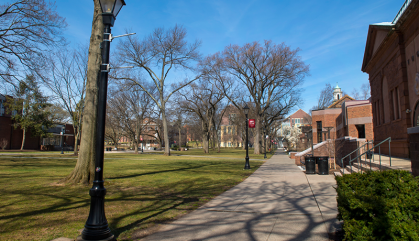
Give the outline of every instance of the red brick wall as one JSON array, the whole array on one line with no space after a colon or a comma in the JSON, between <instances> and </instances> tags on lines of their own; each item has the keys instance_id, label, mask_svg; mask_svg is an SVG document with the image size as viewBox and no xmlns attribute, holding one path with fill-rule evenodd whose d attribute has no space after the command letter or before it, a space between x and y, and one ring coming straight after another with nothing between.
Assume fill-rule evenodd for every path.
<instances>
[{"instance_id":1,"label":"red brick wall","mask_svg":"<svg viewBox=\"0 0 419 241\"><path fill-rule=\"evenodd\" d=\"M312 113L316 112L312 116L312 126L314 135L313 136L313 143L318 143L317 132L317 121L321 121L322 123L322 127L333 127L335 128L330 131L330 138L332 139L336 139L336 118L341 114L335 113L337 114L324 114L327 110L331 110L332 109L328 109L324 110L314 111ZM325 140L324 137L323 140Z\"/></svg>"},{"instance_id":2,"label":"red brick wall","mask_svg":"<svg viewBox=\"0 0 419 241\"><path fill-rule=\"evenodd\" d=\"M342 166L342 158L366 143L366 141L354 139L342 138L338 138L335 143L336 159L336 164L340 166ZM350 160L363 153L367 150L367 146L365 146L358 151L343 159L343 164L344 166L348 165Z\"/></svg>"},{"instance_id":3,"label":"red brick wall","mask_svg":"<svg viewBox=\"0 0 419 241\"><path fill-rule=\"evenodd\" d=\"M409 157L409 141L407 132L407 128L412 127L414 122L413 117L415 112L406 113L406 109L414 110L419 97L415 92L415 77L419 66L417 52L419 49L419 4L413 2L408 6L409 10L404 12L405 18L397 28L398 31L391 32L363 69L369 76L371 91L372 110L374 115L374 139L375 143L379 143L389 137L392 139L391 146L391 152L392 156L405 157ZM394 90L397 88L399 96L399 103L401 118L395 118L395 114L392 106L393 100L393 96L389 93ZM388 91L387 95L388 99L383 98L382 88L384 80L387 80ZM383 116L384 110L384 102L388 102L387 117L388 122L383 120L387 119ZM388 148L382 148L383 154L388 154ZM372 36L372 31L368 33Z\"/></svg>"},{"instance_id":4,"label":"red brick wall","mask_svg":"<svg viewBox=\"0 0 419 241\"><path fill-rule=\"evenodd\" d=\"M8 142L6 149L10 149L11 145L11 135L12 131L11 120L9 117L5 117L3 116L1 117L0 118L0 141L5 140Z\"/></svg>"}]
</instances>

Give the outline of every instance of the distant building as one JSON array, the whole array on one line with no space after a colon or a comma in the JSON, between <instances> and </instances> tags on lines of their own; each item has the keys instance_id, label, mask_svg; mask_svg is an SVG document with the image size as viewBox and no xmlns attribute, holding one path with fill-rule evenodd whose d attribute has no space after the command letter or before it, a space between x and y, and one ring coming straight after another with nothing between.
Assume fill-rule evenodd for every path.
<instances>
[{"instance_id":1,"label":"distant building","mask_svg":"<svg viewBox=\"0 0 419 241\"><path fill-rule=\"evenodd\" d=\"M73 150L74 146L74 132L72 124L55 124L56 125L48 130L48 131L52 137L42 138L38 136L33 136L30 130L27 131L24 149L37 150L60 150L62 145L68 150ZM5 149L20 149L22 144L23 134L23 130L19 127L15 128L14 125L15 124L11 117L13 113L9 113L5 105L6 100L6 96L0 94L0 144L3 142L7 143ZM7 95L7 98L14 98L12 97ZM64 132L62 131L64 127Z\"/></svg>"},{"instance_id":2,"label":"distant building","mask_svg":"<svg viewBox=\"0 0 419 241\"><path fill-rule=\"evenodd\" d=\"M241 147L243 144L242 131L239 130L239 129L241 125L238 125L239 117L240 113L238 109L234 106L230 105L225 108L227 108L224 115L222 118L220 128L218 135L220 139L220 146L223 147Z\"/></svg>"},{"instance_id":3,"label":"distant building","mask_svg":"<svg viewBox=\"0 0 419 241\"><path fill-rule=\"evenodd\" d=\"M281 128L280 135L282 136L284 132L283 133L283 128L287 126L294 127L298 127L306 125L311 124L311 116L304 111L300 109L299 109L291 115L283 120L281 123Z\"/></svg>"}]
</instances>

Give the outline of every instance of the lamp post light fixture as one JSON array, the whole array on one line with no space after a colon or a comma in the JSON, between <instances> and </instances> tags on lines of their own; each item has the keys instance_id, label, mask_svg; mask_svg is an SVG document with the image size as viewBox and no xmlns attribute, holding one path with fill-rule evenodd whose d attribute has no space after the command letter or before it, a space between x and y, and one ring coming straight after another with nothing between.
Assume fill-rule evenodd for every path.
<instances>
[{"instance_id":1,"label":"lamp post light fixture","mask_svg":"<svg viewBox=\"0 0 419 241\"><path fill-rule=\"evenodd\" d=\"M92 187L89 192L91 200L89 216L86 222L84 230L77 240L107 240L105 241L116 240L110 229L105 214L104 205L106 190L104 187L103 175L104 141L105 126L106 106L108 80L109 64L110 42L112 41L111 28L113 25L116 17L120 10L125 4L124 0L99 0L102 11L103 22L104 26L104 38L101 44L102 54L101 74L98 89L97 128L96 144L95 175Z\"/></svg>"},{"instance_id":2,"label":"lamp post light fixture","mask_svg":"<svg viewBox=\"0 0 419 241\"><path fill-rule=\"evenodd\" d=\"M251 169L250 166L249 162L248 149L248 117L249 109L250 109L246 104L243 110L245 114L246 120L246 143L245 141L246 149L245 165L244 169L247 170Z\"/></svg>"}]
</instances>

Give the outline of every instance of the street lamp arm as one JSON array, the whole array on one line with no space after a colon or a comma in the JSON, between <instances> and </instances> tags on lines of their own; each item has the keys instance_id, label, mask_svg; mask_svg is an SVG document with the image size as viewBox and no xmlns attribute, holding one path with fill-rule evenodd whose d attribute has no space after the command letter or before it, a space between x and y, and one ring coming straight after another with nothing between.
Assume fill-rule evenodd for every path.
<instances>
[{"instance_id":1,"label":"street lamp arm","mask_svg":"<svg viewBox=\"0 0 419 241\"><path fill-rule=\"evenodd\" d=\"M111 33L109 37L110 41L111 41L116 38L128 36L137 34L135 33L128 33L130 34L125 34L116 36L112 36L112 35Z\"/></svg>"}]
</instances>

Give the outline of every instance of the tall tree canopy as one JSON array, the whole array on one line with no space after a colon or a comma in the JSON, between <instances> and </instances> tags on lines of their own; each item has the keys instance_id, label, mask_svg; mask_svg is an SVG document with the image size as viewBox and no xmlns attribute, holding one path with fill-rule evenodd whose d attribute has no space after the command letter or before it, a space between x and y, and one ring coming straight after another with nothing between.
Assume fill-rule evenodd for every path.
<instances>
[{"instance_id":1,"label":"tall tree canopy","mask_svg":"<svg viewBox=\"0 0 419 241\"><path fill-rule=\"evenodd\" d=\"M170 72L175 70L194 71L193 63L200 60L200 55L198 50L202 42L197 40L190 45L186 40L187 29L177 25L172 28L167 29L159 28L155 29L154 32L142 40L130 36L118 46L120 61L126 64L135 66L139 71L137 75L144 73L145 78L154 84L157 90L157 96L150 93L148 88L142 83L138 81L138 79L127 76L119 76L122 78L132 81L132 84L136 84L152 98L160 110L163 123L165 150L165 155L170 155L168 131L166 112L166 105L172 95L200 77L196 75L191 78L187 78L183 81L176 80L179 84L170 90L169 89L168 77Z\"/></svg>"},{"instance_id":2,"label":"tall tree canopy","mask_svg":"<svg viewBox=\"0 0 419 241\"><path fill-rule=\"evenodd\" d=\"M62 36L62 31L66 26L65 19L59 15L55 10L54 2L42 0L19 0L12 3L8 3L0 5L0 79L5 82L17 86L19 81L23 80L26 74L40 74L42 70L42 65L45 61L47 51L46 50L59 45L65 42Z\"/></svg>"},{"instance_id":3,"label":"tall tree canopy","mask_svg":"<svg viewBox=\"0 0 419 241\"><path fill-rule=\"evenodd\" d=\"M284 43L278 44L266 40L262 43L256 42L246 44L242 46L234 45L230 45L225 48L223 52L214 54L206 59L206 65L211 67L203 71L220 82L218 85L229 99L237 108L241 110L245 102L252 102L255 109L255 116L249 116L256 119L255 139L254 143L255 147L254 154L260 154L261 138L261 118L265 111L272 105L276 104L276 113L272 112L270 114L276 117L286 114L284 112L297 105L300 100L300 88L304 79L308 74L309 68L301 59L299 55L299 49L293 50Z\"/></svg>"}]
</instances>

